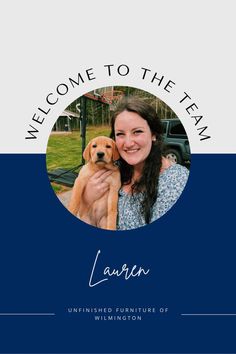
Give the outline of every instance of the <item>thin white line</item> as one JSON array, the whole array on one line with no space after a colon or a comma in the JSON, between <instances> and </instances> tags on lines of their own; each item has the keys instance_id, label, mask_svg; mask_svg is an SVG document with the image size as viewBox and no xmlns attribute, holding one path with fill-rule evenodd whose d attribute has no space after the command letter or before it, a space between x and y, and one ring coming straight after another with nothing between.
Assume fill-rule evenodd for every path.
<instances>
[{"instance_id":1,"label":"thin white line","mask_svg":"<svg viewBox=\"0 0 236 354\"><path fill-rule=\"evenodd\" d=\"M236 313L194 313L192 314L181 314L181 316L236 316Z\"/></svg>"},{"instance_id":2,"label":"thin white line","mask_svg":"<svg viewBox=\"0 0 236 354\"><path fill-rule=\"evenodd\" d=\"M54 313L0 313L0 316L53 316L56 314Z\"/></svg>"}]
</instances>

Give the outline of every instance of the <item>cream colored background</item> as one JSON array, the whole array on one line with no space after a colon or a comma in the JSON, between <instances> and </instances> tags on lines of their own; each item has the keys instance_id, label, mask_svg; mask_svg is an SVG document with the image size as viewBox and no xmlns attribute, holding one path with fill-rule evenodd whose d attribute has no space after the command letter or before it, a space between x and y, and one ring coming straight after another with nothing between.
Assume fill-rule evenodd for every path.
<instances>
[{"instance_id":1,"label":"cream colored background","mask_svg":"<svg viewBox=\"0 0 236 354\"><path fill-rule=\"evenodd\" d=\"M1 48L1 107L0 152L45 153L49 133L58 116L69 103L81 95L95 88L112 85L129 85L149 91L164 100L180 117L187 131L193 153L219 153L236 152L235 133L236 124L235 109L235 29L235 1L226 0L170 1L147 0L91 1L68 0L68 1L45 0L35 1L30 0L14 1L3 0L0 4ZM37 107L43 106L46 95L55 90L58 84L66 82L69 77L76 78L78 72L82 72L91 67L95 68L96 80L82 86L61 97L59 102L51 111L44 123L39 127L40 131L36 140L25 140L26 132ZM211 139L201 142L197 134L193 122L178 103L177 97L187 91L199 107L199 111L204 117L203 123L208 126L207 133L211 135ZM165 94L154 85L140 79L140 66L149 68L176 82L175 94ZM104 73L103 64L112 64L118 65L123 63L129 65L132 74L123 78L116 75L109 79Z\"/></svg>"}]
</instances>

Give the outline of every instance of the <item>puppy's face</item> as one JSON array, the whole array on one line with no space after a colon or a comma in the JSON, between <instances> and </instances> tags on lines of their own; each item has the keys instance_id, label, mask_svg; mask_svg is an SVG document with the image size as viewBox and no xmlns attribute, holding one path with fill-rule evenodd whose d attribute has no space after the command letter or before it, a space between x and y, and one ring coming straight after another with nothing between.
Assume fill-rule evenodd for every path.
<instances>
[{"instance_id":1,"label":"puppy's face","mask_svg":"<svg viewBox=\"0 0 236 354\"><path fill-rule=\"evenodd\" d=\"M101 136L93 139L89 143L84 151L83 156L86 161L90 161L98 165L103 165L108 164L118 159L119 155L115 142L111 139L110 138Z\"/></svg>"}]
</instances>

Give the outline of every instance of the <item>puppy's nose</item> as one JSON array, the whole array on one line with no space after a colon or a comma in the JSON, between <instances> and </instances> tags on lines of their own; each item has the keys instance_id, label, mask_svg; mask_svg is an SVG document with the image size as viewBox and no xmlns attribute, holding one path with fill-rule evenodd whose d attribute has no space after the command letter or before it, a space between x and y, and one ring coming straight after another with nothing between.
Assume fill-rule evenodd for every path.
<instances>
[{"instance_id":1,"label":"puppy's nose","mask_svg":"<svg viewBox=\"0 0 236 354\"><path fill-rule=\"evenodd\" d=\"M104 152L97 152L97 157L99 158L103 158L104 154Z\"/></svg>"}]
</instances>

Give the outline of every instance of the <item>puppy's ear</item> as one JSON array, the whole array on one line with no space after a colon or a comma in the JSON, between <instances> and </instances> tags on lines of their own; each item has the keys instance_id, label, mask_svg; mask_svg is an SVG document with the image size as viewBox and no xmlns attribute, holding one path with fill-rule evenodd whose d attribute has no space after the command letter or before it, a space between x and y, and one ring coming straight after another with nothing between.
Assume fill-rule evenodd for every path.
<instances>
[{"instance_id":1,"label":"puppy's ear","mask_svg":"<svg viewBox=\"0 0 236 354\"><path fill-rule=\"evenodd\" d=\"M119 159L120 158L120 154L119 153L115 142L113 141L112 145L113 159L115 161Z\"/></svg>"},{"instance_id":2,"label":"puppy's ear","mask_svg":"<svg viewBox=\"0 0 236 354\"><path fill-rule=\"evenodd\" d=\"M91 157L90 151L91 145L91 141L86 147L83 153L83 158L87 161L89 161Z\"/></svg>"}]
</instances>

